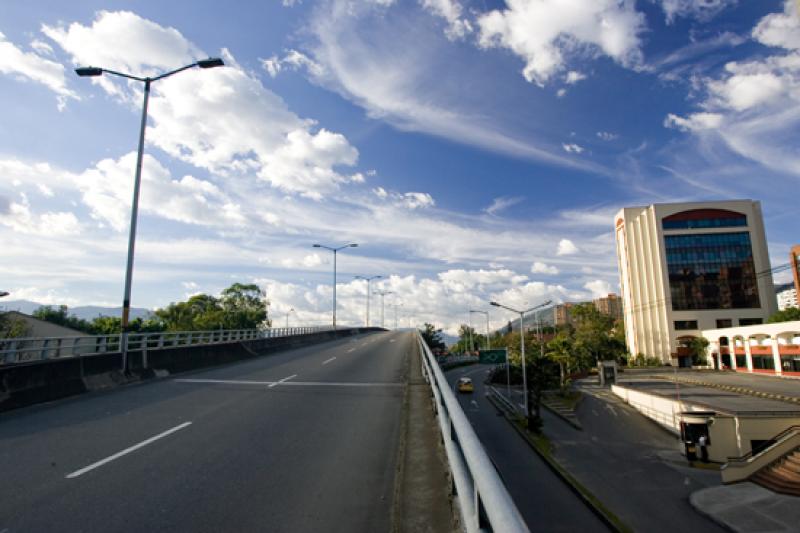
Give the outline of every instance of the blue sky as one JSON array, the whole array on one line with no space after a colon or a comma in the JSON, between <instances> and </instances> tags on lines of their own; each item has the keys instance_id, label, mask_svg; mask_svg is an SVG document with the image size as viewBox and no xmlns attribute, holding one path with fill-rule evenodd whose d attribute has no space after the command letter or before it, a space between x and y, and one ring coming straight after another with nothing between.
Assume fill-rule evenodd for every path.
<instances>
[{"instance_id":1,"label":"blue sky","mask_svg":"<svg viewBox=\"0 0 800 533\"><path fill-rule=\"evenodd\" d=\"M216 293L234 281L256 282L265 288L278 321L293 307L292 323L319 324L329 321L331 258L310 245L360 243L339 255L339 321L363 323L366 287L353 276L383 274L388 304L398 304L401 325L434 322L452 332L492 298L517 307L543 301L583 300L618 289L611 216L621 207L661 202L752 197L762 201L773 265L785 263L789 246L797 241L796 196L800 166L800 26L797 1L691 0L348 0L241 2L233 9L214 2L29 2L6 0L0 18L0 96L7 106L0 128L0 229L3 287L16 297L50 303L120 305L133 171L141 105L141 86L107 76L91 80L73 75L74 66L89 64L140 75L153 75L208 56L224 57L226 68L188 71L154 84L149 115L132 306L156 308L198 292ZM509 318L494 312L494 326Z\"/></svg>"}]
</instances>

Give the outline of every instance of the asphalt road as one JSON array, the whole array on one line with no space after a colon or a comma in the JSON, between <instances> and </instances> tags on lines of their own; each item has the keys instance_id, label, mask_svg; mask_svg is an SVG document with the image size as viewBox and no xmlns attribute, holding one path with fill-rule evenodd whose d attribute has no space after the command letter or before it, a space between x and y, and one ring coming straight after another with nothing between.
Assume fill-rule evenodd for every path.
<instances>
[{"instance_id":1,"label":"asphalt road","mask_svg":"<svg viewBox=\"0 0 800 533\"><path fill-rule=\"evenodd\" d=\"M485 388L483 382L490 367L485 365L473 365L446 371L447 380L453 388L458 378L463 376L472 378L475 388L475 392L457 394L460 403L480 440L501 476L511 496L532 532L608 532L608 528L537 455L509 423L485 397Z\"/></svg>"},{"instance_id":2,"label":"asphalt road","mask_svg":"<svg viewBox=\"0 0 800 533\"><path fill-rule=\"evenodd\" d=\"M413 333L382 332L357 336L208 370L28 408L0 416L0 533L51 531L253 531L292 532L317 531L377 532L390 530L403 394Z\"/></svg>"}]
</instances>

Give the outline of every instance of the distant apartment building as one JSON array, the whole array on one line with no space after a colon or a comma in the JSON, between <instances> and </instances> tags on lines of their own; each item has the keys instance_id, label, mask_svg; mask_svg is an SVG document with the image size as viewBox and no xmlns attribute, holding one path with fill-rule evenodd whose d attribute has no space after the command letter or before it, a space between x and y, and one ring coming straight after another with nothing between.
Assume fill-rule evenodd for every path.
<instances>
[{"instance_id":1,"label":"distant apartment building","mask_svg":"<svg viewBox=\"0 0 800 533\"><path fill-rule=\"evenodd\" d=\"M608 316L615 320L622 319L623 315L622 302L621 298L617 295L612 293L600 298L593 300L593 303L595 307L599 312Z\"/></svg>"},{"instance_id":2,"label":"distant apartment building","mask_svg":"<svg viewBox=\"0 0 800 533\"><path fill-rule=\"evenodd\" d=\"M556 305L553 309L553 318L555 327L563 326L567 325L572 324L572 320L570 310L576 304L567 302L565 303Z\"/></svg>"},{"instance_id":3,"label":"distant apartment building","mask_svg":"<svg viewBox=\"0 0 800 533\"><path fill-rule=\"evenodd\" d=\"M776 309L776 303L765 236L760 203L752 200L664 204L624 208L614 218L627 347L631 353L657 357L666 363L687 366L691 364L688 342L703 330L763 323Z\"/></svg>"},{"instance_id":4,"label":"distant apartment building","mask_svg":"<svg viewBox=\"0 0 800 533\"><path fill-rule=\"evenodd\" d=\"M786 285L776 288L777 308L780 311L790 308L797 308L798 306L797 291L794 284L786 284Z\"/></svg>"}]
</instances>

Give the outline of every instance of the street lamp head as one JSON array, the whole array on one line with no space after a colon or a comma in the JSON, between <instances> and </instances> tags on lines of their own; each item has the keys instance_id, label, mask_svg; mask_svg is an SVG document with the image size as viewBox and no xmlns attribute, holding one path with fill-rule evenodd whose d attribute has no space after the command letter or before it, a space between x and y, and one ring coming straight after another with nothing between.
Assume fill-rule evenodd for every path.
<instances>
[{"instance_id":1,"label":"street lamp head","mask_svg":"<svg viewBox=\"0 0 800 533\"><path fill-rule=\"evenodd\" d=\"M321 246L320 244L313 244L313 247L318 248L322 247Z\"/></svg>"},{"instance_id":2,"label":"street lamp head","mask_svg":"<svg viewBox=\"0 0 800 533\"><path fill-rule=\"evenodd\" d=\"M358 244L354 243L351 243L346 246L350 247L358 247Z\"/></svg>"},{"instance_id":3,"label":"street lamp head","mask_svg":"<svg viewBox=\"0 0 800 533\"><path fill-rule=\"evenodd\" d=\"M6 291L0 291L0 297L4 297L9 295L10 293Z\"/></svg>"},{"instance_id":4,"label":"street lamp head","mask_svg":"<svg viewBox=\"0 0 800 533\"><path fill-rule=\"evenodd\" d=\"M223 60L219 58L210 58L206 59L197 61L197 66L204 69L224 66Z\"/></svg>"},{"instance_id":5,"label":"street lamp head","mask_svg":"<svg viewBox=\"0 0 800 533\"><path fill-rule=\"evenodd\" d=\"M500 307L500 304L498 302L492 301L491 300L490 305L497 307Z\"/></svg>"},{"instance_id":6,"label":"street lamp head","mask_svg":"<svg viewBox=\"0 0 800 533\"><path fill-rule=\"evenodd\" d=\"M98 67L79 67L75 69L76 74L81 77L92 77L101 76L103 72L103 69Z\"/></svg>"}]
</instances>

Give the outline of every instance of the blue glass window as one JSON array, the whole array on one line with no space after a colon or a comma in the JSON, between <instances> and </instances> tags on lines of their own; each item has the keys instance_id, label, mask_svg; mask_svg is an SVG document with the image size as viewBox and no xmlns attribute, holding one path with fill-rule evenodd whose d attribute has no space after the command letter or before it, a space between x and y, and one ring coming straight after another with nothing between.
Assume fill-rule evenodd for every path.
<instances>
[{"instance_id":1,"label":"blue glass window","mask_svg":"<svg viewBox=\"0 0 800 533\"><path fill-rule=\"evenodd\" d=\"M664 237L670 289L673 310L759 308L760 304L756 275L749 232L686 235L668 235Z\"/></svg>"}]
</instances>

